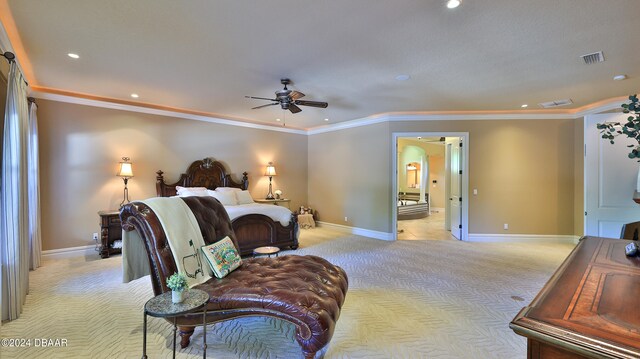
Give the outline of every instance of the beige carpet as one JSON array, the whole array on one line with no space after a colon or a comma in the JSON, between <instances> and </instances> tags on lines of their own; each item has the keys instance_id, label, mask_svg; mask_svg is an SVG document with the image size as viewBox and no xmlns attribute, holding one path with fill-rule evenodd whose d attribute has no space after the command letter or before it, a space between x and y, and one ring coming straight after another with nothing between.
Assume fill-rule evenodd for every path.
<instances>
[{"instance_id":1,"label":"beige carpet","mask_svg":"<svg viewBox=\"0 0 640 359\"><path fill-rule=\"evenodd\" d=\"M526 341L508 329L508 323L523 306L529 303L573 247L569 244L481 243L465 243L457 241L403 241L389 242L342 234L321 228L302 231L301 248L295 254L317 254L343 267L349 275L350 287L332 341L322 354L328 358L526 358ZM32 347L0 349L0 358L139 358L142 353L142 306L153 295L148 277L126 284L121 283L120 256L107 259L84 259L47 261L44 266L31 274L31 290L20 319L0 326L0 338L32 338ZM256 317L215 324L208 329L208 358L301 358L301 353L295 340L293 326L278 320ZM148 354L150 358L170 357L172 341L171 325L162 319L149 318ZM177 354L179 358L201 358L202 330L196 329L191 346ZM67 339L67 347L34 348L34 338ZM515 301L512 296L522 297L525 301Z\"/></svg>"}]
</instances>

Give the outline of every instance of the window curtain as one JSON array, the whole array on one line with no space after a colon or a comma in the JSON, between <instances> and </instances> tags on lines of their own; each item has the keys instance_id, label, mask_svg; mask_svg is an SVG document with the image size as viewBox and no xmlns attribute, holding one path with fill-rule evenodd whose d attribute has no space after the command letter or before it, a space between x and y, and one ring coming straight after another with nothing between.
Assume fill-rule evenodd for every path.
<instances>
[{"instance_id":1,"label":"window curtain","mask_svg":"<svg viewBox=\"0 0 640 359\"><path fill-rule=\"evenodd\" d=\"M0 299L3 320L12 320L19 317L28 291L28 275L30 259L29 240L30 227L28 179L29 167L29 113L27 99L27 85L16 63L11 61L8 80L6 108L4 122L2 164L2 174L0 192L0 255L1 273L0 277L2 292Z\"/></svg>"},{"instance_id":2,"label":"window curtain","mask_svg":"<svg viewBox=\"0 0 640 359\"><path fill-rule=\"evenodd\" d=\"M39 157L38 136L37 113L37 105L33 100L33 98L29 98L29 116L28 120L29 124L28 143L28 183L29 213L29 237L30 269L34 270L41 265L41 255L42 249L40 229L40 199L39 194L40 190L39 179Z\"/></svg>"}]
</instances>

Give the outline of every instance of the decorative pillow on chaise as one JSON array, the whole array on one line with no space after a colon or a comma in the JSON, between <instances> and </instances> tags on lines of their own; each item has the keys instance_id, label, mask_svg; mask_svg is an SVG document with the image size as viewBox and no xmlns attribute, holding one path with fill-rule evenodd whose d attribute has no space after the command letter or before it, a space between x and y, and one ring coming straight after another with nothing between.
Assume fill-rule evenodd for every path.
<instances>
[{"instance_id":1,"label":"decorative pillow on chaise","mask_svg":"<svg viewBox=\"0 0 640 359\"><path fill-rule=\"evenodd\" d=\"M214 274L218 278L223 278L242 264L241 258L231 239L227 236L221 240L211 245L202 246L201 249Z\"/></svg>"}]
</instances>

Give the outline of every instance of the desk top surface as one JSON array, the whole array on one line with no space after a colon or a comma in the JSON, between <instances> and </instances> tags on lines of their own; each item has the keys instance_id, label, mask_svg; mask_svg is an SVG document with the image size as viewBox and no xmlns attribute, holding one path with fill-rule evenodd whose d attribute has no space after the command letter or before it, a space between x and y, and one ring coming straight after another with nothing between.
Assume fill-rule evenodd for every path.
<instances>
[{"instance_id":1,"label":"desk top surface","mask_svg":"<svg viewBox=\"0 0 640 359\"><path fill-rule=\"evenodd\" d=\"M625 358L640 358L640 307L637 303L640 299L640 258L625 256L625 246L632 241L595 237L584 237L529 306L524 308L514 319L510 326L518 334L544 341L590 356Z\"/></svg>"}]
</instances>

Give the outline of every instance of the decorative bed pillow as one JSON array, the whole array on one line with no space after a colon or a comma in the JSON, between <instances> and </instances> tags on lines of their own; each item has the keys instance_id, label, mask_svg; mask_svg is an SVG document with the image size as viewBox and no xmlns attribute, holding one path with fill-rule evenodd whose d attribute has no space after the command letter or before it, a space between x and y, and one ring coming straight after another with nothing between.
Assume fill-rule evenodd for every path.
<instances>
[{"instance_id":1,"label":"decorative bed pillow","mask_svg":"<svg viewBox=\"0 0 640 359\"><path fill-rule=\"evenodd\" d=\"M231 239L227 236L221 240L211 245L202 246L201 249L214 274L218 278L223 278L242 264L240 256Z\"/></svg>"},{"instance_id":2,"label":"decorative bed pillow","mask_svg":"<svg viewBox=\"0 0 640 359\"><path fill-rule=\"evenodd\" d=\"M234 187L219 187L215 188L215 191L222 192L235 192L242 191L242 189Z\"/></svg>"},{"instance_id":3,"label":"decorative bed pillow","mask_svg":"<svg viewBox=\"0 0 640 359\"><path fill-rule=\"evenodd\" d=\"M186 187L176 186L176 191L178 196L182 197L195 196L208 196L207 189L206 187Z\"/></svg>"},{"instance_id":4,"label":"decorative bed pillow","mask_svg":"<svg viewBox=\"0 0 640 359\"><path fill-rule=\"evenodd\" d=\"M207 195L211 196L217 199L221 202L221 204L226 206L229 205L237 205L238 203L235 192L231 191L216 192L216 191L207 190Z\"/></svg>"},{"instance_id":5,"label":"decorative bed pillow","mask_svg":"<svg viewBox=\"0 0 640 359\"><path fill-rule=\"evenodd\" d=\"M254 203L254 201L249 191L245 190L246 191L241 191L235 192L236 197L238 202L238 204L242 205L243 204L249 204Z\"/></svg>"}]
</instances>

